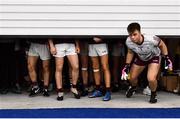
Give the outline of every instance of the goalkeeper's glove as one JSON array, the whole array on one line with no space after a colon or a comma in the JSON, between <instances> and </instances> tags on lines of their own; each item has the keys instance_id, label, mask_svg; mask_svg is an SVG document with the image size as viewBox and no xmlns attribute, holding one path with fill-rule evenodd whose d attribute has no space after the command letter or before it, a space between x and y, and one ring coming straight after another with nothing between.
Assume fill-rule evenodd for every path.
<instances>
[{"instance_id":1,"label":"goalkeeper's glove","mask_svg":"<svg viewBox=\"0 0 180 119\"><path fill-rule=\"evenodd\" d=\"M165 58L164 65L164 69L168 71L172 71L173 70L173 66L171 61L169 57L167 56L169 55L165 55L164 58Z\"/></svg>"},{"instance_id":2,"label":"goalkeeper's glove","mask_svg":"<svg viewBox=\"0 0 180 119\"><path fill-rule=\"evenodd\" d=\"M130 64L126 64L122 70L121 76L121 80L125 80L129 79L130 68Z\"/></svg>"}]
</instances>

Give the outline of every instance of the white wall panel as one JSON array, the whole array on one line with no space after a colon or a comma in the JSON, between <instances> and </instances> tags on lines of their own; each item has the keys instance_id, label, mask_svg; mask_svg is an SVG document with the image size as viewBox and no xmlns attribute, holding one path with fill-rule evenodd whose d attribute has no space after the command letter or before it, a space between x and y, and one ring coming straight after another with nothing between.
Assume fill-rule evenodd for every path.
<instances>
[{"instance_id":1,"label":"white wall panel","mask_svg":"<svg viewBox=\"0 0 180 119\"><path fill-rule=\"evenodd\" d=\"M180 35L180 0L0 0L0 35L127 35L126 28L129 23L134 22L139 22L142 26L144 32L149 32L153 34L160 35Z\"/></svg>"}]
</instances>

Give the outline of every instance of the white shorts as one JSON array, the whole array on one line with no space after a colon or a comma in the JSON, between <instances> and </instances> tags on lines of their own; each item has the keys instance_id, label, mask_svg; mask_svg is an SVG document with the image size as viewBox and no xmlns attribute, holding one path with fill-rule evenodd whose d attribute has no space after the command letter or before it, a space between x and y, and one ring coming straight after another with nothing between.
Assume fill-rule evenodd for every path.
<instances>
[{"instance_id":1,"label":"white shorts","mask_svg":"<svg viewBox=\"0 0 180 119\"><path fill-rule=\"evenodd\" d=\"M49 49L47 45L45 44L31 43L28 53L28 56L35 56L40 57L41 60L49 60L51 57Z\"/></svg>"},{"instance_id":2,"label":"white shorts","mask_svg":"<svg viewBox=\"0 0 180 119\"><path fill-rule=\"evenodd\" d=\"M103 44L89 44L89 56L100 56L107 55L108 54L108 50L107 45L106 43L101 43Z\"/></svg>"},{"instance_id":3,"label":"white shorts","mask_svg":"<svg viewBox=\"0 0 180 119\"><path fill-rule=\"evenodd\" d=\"M68 55L76 55L77 54L75 48L75 44L71 43L63 43L61 44L55 44L56 50L57 50L57 54L52 56L56 57L64 57Z\"/></svg>"},{"instance_id":4,"label":"white shorts","mask_svg":"<svg viewBox=\"0 0 180 119\"><path fill-rule=\"evenodd\" d=\"M112 56L125 56L125 49L124 45L120 46L118 45L120 44L113 44L112 52Z\"/></svg>"}]
</instances>

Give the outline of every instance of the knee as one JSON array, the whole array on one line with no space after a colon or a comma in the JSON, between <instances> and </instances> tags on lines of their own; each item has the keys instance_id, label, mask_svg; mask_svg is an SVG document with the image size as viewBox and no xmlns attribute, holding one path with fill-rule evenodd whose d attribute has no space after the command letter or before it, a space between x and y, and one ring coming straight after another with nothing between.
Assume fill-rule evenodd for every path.
<instances>
[{"instance_id":1,"label":"knee","mask_svg":"<svg viewBox=\"0 0 180 119\"><path fill-rule=\"evenodd\" d=\"M49 65L44 65L43 68L44 73L45 72L49 72L50 70L50 69Z\"/></svg>"},{"instance_id":2,"label":"knee","mask_svg":"<svg viewBox=\"0 0 180 119\"><path fill-rule=\"evenodd\" d=\"M33 67L29 62L28 67L28 71L31 72L35 71L35 67Z\"/></svg>"},{"instance_id":3,"label":"knee","mask_svg":"<svg viewBox=\"0 0 180 119\"><path fill-rule=\"evenodd\" d=\"M74 65L72 68L73 71L78 71L79 69L79 65Z\"/></svg>"},{"instance_id":4,"label":"knee","mask_svg":"<svg viewBox=\"0 0 180 119\"><path fill-rule=\"evenodd\" d=\"M151 83L152 81L152 83L157 81L156 78L157 77L152 76L150 77L148 77L148 81Z\"/></svg>"},{"instance_id":5,"label":"knee","mask_svg":"<svg viewBox=\"0 0 180 119\"><path fill-rule=\"evenodd\" d=\"M136 79L138 78L132 75L131 74L129 80L134 81L138 80Z\"/></svg>"},{"instance_id":6,"label":"knee","mask_svg":"<svg viewBox=\"0 0 180 119\"><path fill-rule=\"evenodd\" d=\"M104 65L103 67L102 65L102 69L104 72L109 70L109 66L108 65Z\"/></svg>"},{"instance_id":7,"label":"knee","mask_svg":"<svg viewBox=\"0 0 180 119\"><path fill-rule=\"evenodd\" d=\"M154 83L158 81L155 79L148 79L149 84L150 83Z\"/></svg>"},{"instance_id":8,"label":"knee","mask_svg":"<svg viewBox=\"0 0 180 119\"><path fill-rule=\"evenodd\" d=\"M62 72L63 68L62 66L56 66L56 72Z\"/></svg>"}]
</instances>

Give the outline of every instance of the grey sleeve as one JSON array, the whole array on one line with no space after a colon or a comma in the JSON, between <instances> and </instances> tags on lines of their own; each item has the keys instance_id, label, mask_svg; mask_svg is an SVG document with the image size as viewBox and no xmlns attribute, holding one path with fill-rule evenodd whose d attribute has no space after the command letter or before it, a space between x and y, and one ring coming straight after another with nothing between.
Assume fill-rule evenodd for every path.
<instances>
[{"instance_id":1,"label":"grey sleeve","mask_svg":"<svg viewBox=\"0 0 180 119\"><path fill-rule=\"evenodd\" d=\"M154 45L157 46L158 46L161 40L159 37L155 36L153 36L153 40L152 40Z\"/></svg>"}]
</instances>

